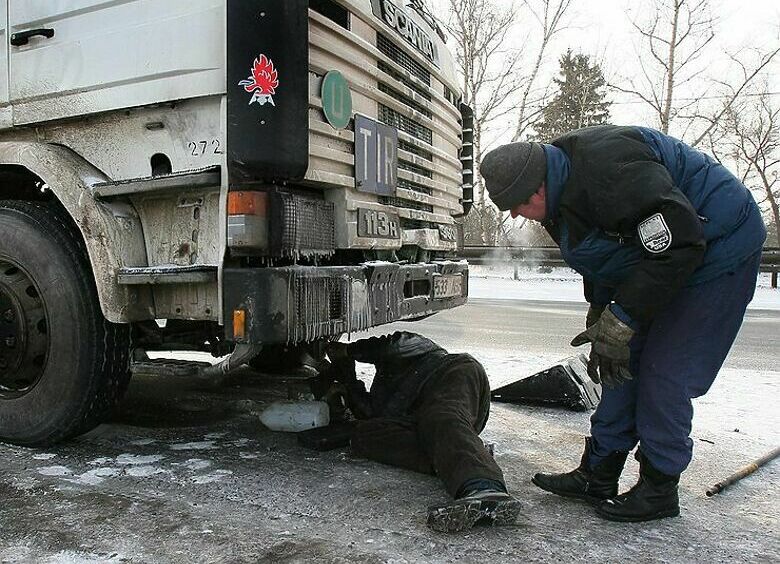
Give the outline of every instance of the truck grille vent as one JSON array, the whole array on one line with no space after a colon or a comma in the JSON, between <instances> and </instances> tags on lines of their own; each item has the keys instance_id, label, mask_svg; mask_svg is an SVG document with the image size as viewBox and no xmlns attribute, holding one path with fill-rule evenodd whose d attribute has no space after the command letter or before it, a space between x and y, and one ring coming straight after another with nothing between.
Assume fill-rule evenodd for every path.
<instances>
[{"instance_id":1,"label":"truck grille vent","mask_svg":"<svg viewBox=\"0 0 780 564\"><path fill-rule=\"evenodd\" d=\"M377 35L377 47L379 51L404 68L413 75L429 86L431 83L431 73L421 64L407 54L388 38L379 32Z\"/></svg>"},{"instance_id":2,"label":"truck grille vent","mask_svg":"<svg viewBox=\"0 0 780 564\"><path fill-rule=\"evenodd\" d=\"M402 229L414 230L419 229L436 229L436 225L430 222L418 220L404 218L400 218L400 222Z\"/></svg>"},{"instance_id":3,"label":"truck grille vent","mask_svg":"<svg viewBox=\"0 0 780 564\"><path fill-rule=\"evenodd\" d=\"M413 90L428 101L432 100L431 94L423 87L416 82L397 72L391 67L383 61L378 61L378 69L392 77L395 80L403 84L407 87Z\"/></svg>"},{"instance_id":4,"label":"truck grille vent","mask_svg":"<svg viewBox=\"0 0 780 564\"><path fill-rule=\"evenodd\" d=\"M409 209L432 213L433 213L433 207L431 205L395 197L387 197L383 196L379 198L379 202L385 205L393 206L399 208Z\"/></svg>"},{"instance_id":5,"label":"truck grille vent","mask_svg":"<svg viewBox=\"0 0 780 564\"><path fill-rule=\"evenodd\" d=\"M378 85L379 90L405 105L430 119L432 118L432 112L422 105L405 95L385 84L380 82Z\"/></svg>"},{"instance_id":6,"label":"truck grille vent","mask_svg":"<svg viewBox=\"0 0 780 564\"><path fill-rule=\"evenodd\" d=\"M295 281L297 298L295 306L296 318L292 328L291 342L309 341L336 332L343 332L347 330L346 319L348 299L346 283L341 278L318 278L296 277Z\"/></svg>"},{"instance_id":7,"label":"truck grille vent","mask_svg":"<svg viewBox=\"0 0 780 564\"><path fill-rule=\"evenodd\" d=\"M399 140L399 149L403 150L410 153L414 154L426 160L433 162L433 154L410 143L403 140Z\"/></svg>"},{"instance_id":8,"label":"truck grille vent","mask_svg":"<svg viewBox=\"0 0 780 564\"><path fill-rule=\"evenodd\" d=\"M428 187L409 180L399 178L397 181L397 187L400 188L428 195L432 195L432 189Z\"/></svg>"},{"instance_id":9,"label":"truck grille vent","mask_svg":"<svg viewBox=\"0 0 780 564\"><path fill-rule=\"evenodd\" d=\"M293 257L299 255L332 255L335 249L334 207L333 203L301 197L290 193L274 192L271 196L271 221L270 229L271 249L274 256Z\"/></svg>"},{"instance_id":10,"label":"truck grille vent","mask_svg":"<svg viewBox=\"0 0 780 564\"><path fill-rule=\"evenodd\" d=\"M379 118L381 122L395 127L418 139L427 143L433 146L433 131L419 124L407 117L389 107L379 104Z\"/></svg>"},{"instance_id":11,"label":"truck grille vent","mask_svg":"<svg viewBox=\"0 0 780 564\"><path fill-rule=\"evenodd\" d=\"M433 179L433 173L428 170L408 162L399 160L398 164L398 168L404 170L411 172L418 175L423 176L427 178Z\"/></svg>"}]
</instances>

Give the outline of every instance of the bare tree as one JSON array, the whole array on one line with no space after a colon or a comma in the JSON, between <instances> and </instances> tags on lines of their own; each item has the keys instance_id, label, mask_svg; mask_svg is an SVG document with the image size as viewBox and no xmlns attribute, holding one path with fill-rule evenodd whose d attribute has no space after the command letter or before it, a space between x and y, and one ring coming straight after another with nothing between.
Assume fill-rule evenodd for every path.
<instances>
[{"instance_id":1,"label":"bare tree","mask_svg":"<svg viewBox=\"0 0 780 564\"><path fill-rule=\"evenodd\" d=\"M651 15L643 20L634 19L632 25L641 38L642 50L638 54L638 62L641 75L640 79L628 79L629 86L611 85L617 90L637 97L646 103L657 117L659 129L665 133L669 132L670 123L676 114L691 107L704 92L704 86L699 94L684 100L676 99L679 90L698 78L705 69L701 56L714 37L714 21L708 0L651 0Z\"/></svg>"},{"instance_id":2,"label":"bare tree","mask_svg":"<svg viewBox=\"0 0 780 564\"><path fill-rule=\"evenodd\" d=\"M715 111L709 114L695 112L689 115L680 116L692 123L698 120L705 124L704 129L689 143L696 147L707 140L711 142L713 133L717 131L717 127L721 119L734 109L735 105L746 95L752 96L755 94L749 92L749 88L755 79L760 76L780 53L780 46L771 51L764 53L756 49L749 50L755 54L755 62L751 65L747 64L740 58L735 55L730 55L731 60L739 67L741 74L741 82L735 85L723 80L715 79L714 82L722 88L722 97L725 101L720 107L716 107Z\"/></svg>"},{"instance_id":3,"label":"bare tree","mask_svg":"<svg viewBox=\"0 0 780 564\"><path fill-rule=\"evenodd\" d=\"M475 205L464 221L464 239L466 245L482 245L493 246L499 244L503 238L500 232L501 226L500 212L495 207L488 203L480 205Z\"/></svg>"},{"instance_id":4,"label":"bare tree","mask_svg":"<svg viewBox=\"0 0 780 564\"><path fill-rule=\"evenodd\" d=\"M673 122L679 121L680 136L694 147L708 143L714 148L713 137L718 135L717 129L718 123L746 92L753 81L763 73L780 52L780 48L767 51L752 49L729 55L732 65L739 68L741 75L735 74L733 80L723 79L723 66L717 65L721 75L714 75L702 56L715 38L715 19L712 15L710 0L650 0L651 14L643 19L634 19L632 25L641 39L641 48L637 55L641 77L627 80L628 86L610 84L614 89L634 96L646 103L656 117L660 131L668 133ZM755 55L752 61L746 62L751 54Z\"/></svg>"},{"instance_id":5,"label":"bare tree","mask_svg":"<svg viewBox=\"0 0 780 564\"><path fill-rule=\"evenodd\" d=\"M780 173L780 107L773 104L768 87L765 83L755 97L749 97L737 105L729 104L719 125L725 132L721 144L726 150L729 157L738 163L744 181L749 185L759 188L763 194L763 199L759 202L768 212L775 238L775 245L780 245L780 183L777 178Z\"/></svg>"},{"instance_id":6,"label":"bare tree","mask_svg":"<svg viewBox=\"0 0 780 564\"><path fill-rule=\"evenodd\" d=\"M474 109L474 161L477 168L485 151L485 134L493 124L511 114L518 119L516 137L521 136L542 110L544 97L531 100L545 53L554 35L563 29L564 16L574 0L522 0L541 26L541 43L532 58L530 69L524 73L520 68L522 50L511 46L510 36L517 19L515 0L448 0L450 16L447 28L454 39L456 58L461 68L464 92L464 101ZM466 228L473 238L477 232L481 232L484 244L507 243L512 226L508 215L498 214L486 200L481 176L477 172L474 179L474 204ZM520 97L519 108L516 104L518 92Z\"/></svg>"},{"instance_id":7,"label":"bare tree","mask_svg":"<svg viewBox=\"0 0 780 564\"><path fill-rule=\"evenodd\" d=\"M566 15L574 0L524 0L524 5L531 13L540 26L541 38L533 57L533 62L527 72L523 73L520 78L521 88L520 100L515 114L517 121L516 129L512 141L517 141L526 136L529 128L539 117L544 110L547 94L547 87L540 92L537 86L538 77L547 51L556 34L565 29Z\"/></svg>"},{"instance_id":8,"label":"bare tree","mask_svg":"<svg viewBox=\"0 0 780 564\"><path fill-rule=\"evenodd\" d=\"M481 163L483 136L485 131L493 121L510 111L507 103L517 87L516 68L520 55L520 50L506 46L509 33L515 21L515 11L514 2L500 3L495 0L448 0L451 14L447 28L455 40L456 59L461 68L465 103L471 106L474 111L474 163ZM474 182L475 208L484 205L484 188L480 174L475 174Z\"/></svg>"}]
</instances>

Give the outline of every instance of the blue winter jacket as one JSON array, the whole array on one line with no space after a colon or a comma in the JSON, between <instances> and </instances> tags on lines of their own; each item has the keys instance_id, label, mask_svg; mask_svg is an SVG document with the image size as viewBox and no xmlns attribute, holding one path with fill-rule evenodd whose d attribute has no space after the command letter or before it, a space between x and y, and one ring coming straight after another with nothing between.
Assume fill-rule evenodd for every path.
<instances>
[{"instance_id":1,"label":"blue winter jacket","mask_svg":"<svg viewBox=\"0 0 780 564\"><path fill-rule=\"evenodd\" d=\"M649 322L684 287L708 281L731 271L762 248L766 237L766 230L758 206L745 186L724 167L706 155L671 137L648 127L596 126L571 132L544 146L547 159L547 219L544 225L559 245L566 262L584 276L587 301L601 306L613 301L634 321Z\"/></svg>"}]
</instances>

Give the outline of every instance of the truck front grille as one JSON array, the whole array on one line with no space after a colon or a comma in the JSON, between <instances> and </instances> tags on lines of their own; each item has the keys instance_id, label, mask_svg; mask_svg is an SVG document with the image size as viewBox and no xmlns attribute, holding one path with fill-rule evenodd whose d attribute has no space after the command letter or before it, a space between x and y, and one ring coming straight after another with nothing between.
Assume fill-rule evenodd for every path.
<instances>
[{"instance_id":1,"label":"truck front grille","mask_svg":"<svg viewBox=\"0 0 780 564\"><path fill-rule=\"evenodd\" d=\"M416 155L426 160L433 162L433 154L429 151L427 151L413 144L407 142L403 140L399 140L399 149L403 150Z\"/></svg>"},{"instance_id":2,"label":"truck front grille","mask_svg":"<svg viewBox=\"0 0 780 564\"><path fill-rule=\"evenodd\" d=\"M412 109L421 114L424 115L430 119L432 118L432 112L422 105L418 103L411 98L401 93L384 83L380 82L378 87L380 91L385 93Z\"/></svg>"},{"instance_id":3,"label":"truck front grille","mask_svg":"<svg viewBox=\"0 0 780 564\"><path fill-rule=\"evenodd\" d=\"M431 74L423 65L416 61L402 50L391 40L381 33L377 33L377 48L384 54L423 82L430 86L431 82Z\"/></svg>"},{"instance_id":4,"label":"truck front grille","mask_svg":"<svg viewBox=\"0 0 780 564\"><path fill-rule=\"evenodd\" d=\"M378 69L391 77L398 82L404 85L414 91L425 99L431 101L432 97L429 91L424 87L420 85L417 81L413 80L402 74L397 72L389 65L382 61L379 61L378 65Z\"/></svg>"},{"instance_id":5,"label":"truck front grille","mask_svg":"<svg viewBox=\"0 0 780 564\"><path fill-rule=\"evenodd\" d=\"M400 208L409 209L433 213L433 206L426 204L396 197L387 197L383 196L379 198L381 204L393 206Z\"/></svg>"},{"instance_id":6,"label":"truck front grille","mask_svg":"<svg viewBox=\"0 0 780 564\"><path fill-rule=\"evenodd\" d=\"M379 103L379 120L384 123L395 127L401 131L403 131L416 138L430 145L433 145L433 132L428 128L403 115L395 110Z\"/></svg>"},{"instance_id":7,"label":"truck front grille","mask_svg":"<svg viewBox=\"0 0 780 564\"><path fill-rule=\"evenodd\" d=\"M377 89L415 113L409 113L382 103L378 104L378 119L413 138L399 139L399 148L402 152L398 160L398 169L418 176L418 183L399 176L397 185L399 189L432 196L435 190L425 183L424 179L434 180L436 166L441 164L434 151L434 136L428 120L435 119L433 109L436 102L429 88L432 84L432 75L423 65L415 60L388 37L377 33L377 49L409 72L411 76L405 75L382 60L378 61L378 69L384 73L379 75ZM379 198L380 203L398 208L433 214L442 212L435 209L434 205L399 196ZM436 222L401 217L402 229L436 229ZM402 153L410 153L420 158L413 159Z\"/></svg>"},{"instance_id":8,"label":"truck front grille","mask_svg":"<svg viewBox=\"0 0 780 564\"><path fill-rule=\"evenodd\" d=\"M430 195L432 194L432 189L426 186L405 179L399 178L397 182L398 189L400 188L423 194Z\"/></svg>"},{"instance_id":9,"label":"truck front grille","mask_svg":"<svg viewBox=\"0 0 780 564\"><path fill-rule=\"evenodd\" d=\"M428 178L433 178L433 173L429 170L408 162L399 160L398 168L402 170L406 170L415 174Z\"/></svg>"},{"instance_id":10,"label":"truck front grille","mask_svg":"<svg viewBox=\"0 0 780 564\"><path fill-rule=\"evenodd\" d=\"M351 13L349 30L343 32L334 28L329 12L324 18L318 8L310 10L310 91L314 94L310 112L312 128L310 168L306 180L316 183L337 183L349 189L348 199L358 208L364 204L377 203L396 208L402 230L436 230L438 225L453 223L451 215L460 211L462 172L461 156L462 132L460 112L454 111L458 96L453 87L424 57L371 14ZM321 105L316 99L321 89L322 76L332 69L340 70L351 85L361 85L352 89L354 105L369 117L398 129L397 192L384 198L353 187L355 146L350 134L335 133L324 118ZM427 232L424 237L417 234L414 240L449 250L454 243ZM357 213L348 209L350 235ZM384 248L390 248L398 242L388 239L377 243ZM344 234L337 231L337 237L343 240Z\"/></svg>"}]
</instances>

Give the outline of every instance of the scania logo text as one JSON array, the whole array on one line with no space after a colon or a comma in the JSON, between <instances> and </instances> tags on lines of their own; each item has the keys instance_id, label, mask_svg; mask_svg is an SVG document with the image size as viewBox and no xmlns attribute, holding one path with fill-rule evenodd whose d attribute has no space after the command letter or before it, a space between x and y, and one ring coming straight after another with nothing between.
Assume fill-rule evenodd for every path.
<instances>
[{"instance_id":1,"label":"scania logo text","mask_svg":"<svg viewBox=\"0 0 780 564\"><path fill-rule=\"evenodd\" d=\"M373 0L375 14L379 16L376 12L376 6L379 5L382 19L412 45L429 60L437 66L439 66L439 59L437 46L426 32L422 30L418 24L400 7L395 4L390 0Z\"/></svg>"}]
</instances>

